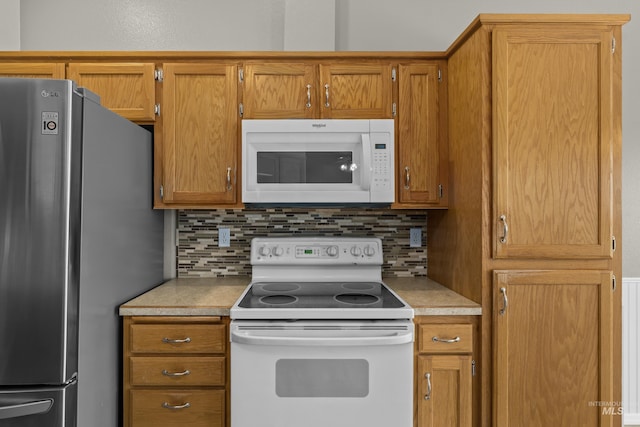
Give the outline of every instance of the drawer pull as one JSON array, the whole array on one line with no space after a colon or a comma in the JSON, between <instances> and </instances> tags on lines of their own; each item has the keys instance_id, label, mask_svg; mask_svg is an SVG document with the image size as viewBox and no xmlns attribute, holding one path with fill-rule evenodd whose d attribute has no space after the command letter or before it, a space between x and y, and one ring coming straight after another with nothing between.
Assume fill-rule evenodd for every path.
<instances>
[{"instance_id":1,"label":"drawer pull","mask_svg":"<svg viewBox=\"0 0 640 427\"><path fill-rule=\"evenodd\" d=\"M162 374L169 377L180 377L190 375L191 371L187 369L182 372L170 372L165 369L165 370L162 371Z\"/></svg>"},{"instance_id":2,"label":"drawer pull","mask_svg":"<svg viewBox=\"0 0 640 427\"><path fill-rule=\"evenodd\" d=\"M191 338L189 337L182 339L172 339L164 337L162 340L162 342L172 344L186 343L190 343L191 342Z\"/></svg>"},{"instance_id":3,"label":"drawer pull","mask_svg":"<svg viewBox=\"0 0 640 427\"><path fill-rule=\"evenodd\" d=\"M189 408L192 405L188 402L187 402L181 405L172 405L167 402L162 403L162 407L167 408L165 409L177 410Z\"/></svg>"},{"instance_id":4,"label":"drawer pull","mask_svg":"<svg viewBox=\"0 0 640 427\"><path fill-rule=\"evenodd\" d=\"M436 337L438 336L433 336L432 339L433 342L450 343L455 343L460 342L461 338L458 336L454 337L456 338L448 339L443 339Z\"/></svg>"}]
</instances>

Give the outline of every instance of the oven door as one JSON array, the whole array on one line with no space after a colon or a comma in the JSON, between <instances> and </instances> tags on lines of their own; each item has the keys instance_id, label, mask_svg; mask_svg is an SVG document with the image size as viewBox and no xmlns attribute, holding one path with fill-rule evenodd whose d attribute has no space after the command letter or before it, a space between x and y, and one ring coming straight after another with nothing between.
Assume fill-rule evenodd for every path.
<instances>
[{"instance_id":1,"label":"oven door","mask_svg":"<svg viewBox=\"0 0 640 427\"><path fill-rule=\"evenodd\" d=\"M243 125L243 203L370 203L371 163L371 145L368 120L329 122L328 128L313 128L310 121L292 121L244 120Z\"/></svg>"},{"instance_id":2,"label":"oven door","mask_svg":"<svg viewBox=\"0 0 640 427\"><path fill-rule=\"evenodd\" d=\"M379 427L413 427L413 325L410 321L374 322L337 322L325 321L273 322L233 321L231 328L231 427L259 426L264 427L351 427L356 426Z\"/></svg>"}]
</instances>

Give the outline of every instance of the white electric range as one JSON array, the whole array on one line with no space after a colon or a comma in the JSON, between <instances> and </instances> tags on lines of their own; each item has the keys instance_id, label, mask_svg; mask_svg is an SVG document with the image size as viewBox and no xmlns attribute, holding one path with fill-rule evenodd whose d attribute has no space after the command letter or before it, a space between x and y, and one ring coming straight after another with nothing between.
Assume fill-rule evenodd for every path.
<instances>
[{"instance_id":1,"label":"white electric range","mask_svg":"<svg viewBox=\"0 0 640 427\"><path fill-rule=\"evenodd\" d=\"M369 427L411 427L413 423L413 309L382 282L383 253L381 240L376 238L254 238L251 247L252 282L231 309L231 427L300 427L312 427L365 425Z\"/></svg>"}]
</instances>

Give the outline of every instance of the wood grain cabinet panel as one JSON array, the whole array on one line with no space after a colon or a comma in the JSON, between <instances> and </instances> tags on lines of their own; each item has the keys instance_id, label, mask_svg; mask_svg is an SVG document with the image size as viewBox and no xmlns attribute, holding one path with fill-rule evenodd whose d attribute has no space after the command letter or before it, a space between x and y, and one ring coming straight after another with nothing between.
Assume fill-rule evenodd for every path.
<instances>
[{"instance_id":1,"label":"wood grain cabinet panel","mask_svg":"<svg viewBox=\"0 0 640 427\"><path fill-rule=\"evenodd\" d=\"M494 271L494 351L496 363L494 367L496 426L520 426L525 419L527 425L554 426L568 425L595 426L611 425L611 419L596 402L613 402L613 297L611 272L594 270L536 271Z\"/></svg>"},{"instance_id":2,"label":"wood grain cabinet panel","mask_svg":"<svg viewBox=\"0 0 640 427\"><path fill-rule=\"evenodd\" d=\"M359 64L353 63L351 64L321 64L319 68L320 78L320 105L322 118L345 119L372 119L393 118L392 105L392 64Z\"/></svg>"},{"instance_id":3,"label":"wood grain cabinet panel","mask_svg":"<svg viewBox=\"0 0 640 427\"><path fill-rule=\"evenodd\" d=\"M613 78L612 31L608 29L556 29L552 31L521 28L495 29L493 35L494 191L494 223L497 230L493 256L500 258L598 258L612 256L612 208Z\"/></svg>"},{"instance_id":4,"label":"wood grain cabinet panel","mask_svg":"<svg viewBox=\"0 0 640 427\"><path fill-rule=\"evenodd\" d=\"M225 394L223 390L187 390L136 390L131 392L131 425L137 427L225 427Z\"/></svg>"},{"instance_id":5,"label":"wood grain cabinet panel","mask_svg":"<svg viewBox=\"0 0 640 427\"><path fill-rule=\"evenodd\" d=\"M0 62L0 77L36 78L65 79L65 63L49 63L13 62Z\"/></svg>"},{"instance_id":6,"label":"wood grain cabinet panel","mask_svg":"<svg viewBox=\"0 0 640 427\"><path fill-rule=\"evenodd\" d=\"M471 355L441 355L439 356L418 356L418 363L418 427L430 426L437 427L470 427L472 423L472 360Z\"/></svg>"},{"instance_id":7,"label":"wood grain cabinet panel","mask_svg":"<svg viewBox=\"0 0 640 427\"><path fill-rule=\"evenodd\" d=\"M132 324L131 329L131 353L223 353L226 348L226 333L224 324Z\"/></svg>"},{"instance_id":8,"label":"wood grain cabinet panel","mask_svg":"<svg viewBox=\"0 0 640 427\"><path fill-rule=\"evenodd\" d=\"M429 218L429 276L483 305L479 368L481 425L508 426L533 425L620 426L620 413L604 414L596 401L621 402L621 291L613 291L622 274L621 251L614 249L614 239L621 235L622 80L622 26L631 18L627 15L564 15L481 15L450 49L447 67L448 81L448 117L449 171L452 187L449 211L436 211Z\"/></svg>"},{"instance_id":9,"label":"wood grain cabinet panel","mask_svg":"<svg viewBox=\"0 0 640 427\"><path fill-rule=\"evenodd\" d=\"M418 326L419 352L440 353L471 353L473 349L473 326L470 324L422 324Z\"/></svg>"},{"instance_id":10,"label":"wood grain cabinet panel","mask_svg":"<svg viewBox=\"0 0 640 427\"><path fill-rule=\"evenodd\" d=\"M317 70L315 65L303 63L255 63L249 62L244 64L244 118L261 119L290 118L316 118L319 110L317 101L318 96Z\"/></svg>"},{"instance_id":11,"label":"wood grain cabinet panel","mask_svg":"<svg viewBox=\"0 0 640 427\"><path fill-rule=\"evenodd\" d=\"M132 121L151 122L155 120L155 80L154 75L155 67L154 63L86 63L74 62L67 65L67 78L76 81L78 86L86 88L100 96L102 105Z\"/></svg>"},{"instance_id":12,"label":"wood grain cabinet panel","mask_svg":"<svg viewBox=\"0 0 640 427\"><path fill-rule=\"evenodd\" d=\"M131 384L135 386L194 386L224 386L226 378L225 357L188 357L130 357Z\"/></svg>"},{"instance_id":13,"label":"wood grain cabinet panel","mask_svg":"<svg viewBox=\"0 0 640 427\"><path fill-rule=\"evenodd\" d=\"M239 142L238 133L238 112L237 66L233 64L203 63L168 63L163 65L164 79L162 86L162 138L157 142L156 161L163 175L157 189L162 199L156 199L157 204L175 206L219 206L234 205L239 199L238 167L237 163Z\"/></svg>"},{"instance_id":14,"label":"wood grain cabinet panel","mask_svg":"<svg viewBox=\"0 0 640 427\"><path fill-rule=\"evenodd\" d=\"M448 207L448 176L447 172L448 156L445 127L441 122L440 102L446 97L446 92L438 93L441 89L438 76L441 71L440 63L400 64L398 73L399 85L397 140L398 144L398 156L396 176L397 184L397 196L399 205L405 207Z\"/></svg>"},{"instance_id":15,"label":"wood grain cabinet panel","mask_svg":"<svg viewBox=\"0 0 640 427\"><path fill-rule=\"evenodd\" d=\"M449 320L445 315L434 320L427 316L416 317L416 354L415 385L416 427L438 427L442 426L469 427L473 426L473 377L474 325L458 318Z\"/></svg>"},{"instance_id":16,"label":"wood grain cabinet panel","mask_svg":"<svg viewBox=\"0 0 640 427\"><path fill-rule=\"evenodd\" d=\"M250 61L243 66L244 82L243 95L244 119L296 118L319 119L329 118L338 119L374 119L393 118L392 108L393 100L392 67L391 63L355 62L331 64L312 62L281 62L277 61L261 63Z\"/></svg>"},{"instance_id":17,"label":"wood grain cabinet panel","mask_svg":"<svg viewBox=\"0 0 640 427\"><path fill-rule=\"evenodd\" d=\"M229 375L228 317L166 317L126 316L123 322L123 427L169 427L186 426L229 427Z\"/></svg>"}]
</instances>

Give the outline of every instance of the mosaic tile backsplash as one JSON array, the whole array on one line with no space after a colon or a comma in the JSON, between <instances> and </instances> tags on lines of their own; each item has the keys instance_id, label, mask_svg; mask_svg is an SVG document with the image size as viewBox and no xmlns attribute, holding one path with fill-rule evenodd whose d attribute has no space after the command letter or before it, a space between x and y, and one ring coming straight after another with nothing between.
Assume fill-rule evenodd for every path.
<instances>
[{"instance_id":1,"label":"mosaic tile backsplash","mask_svg":"<svg viewBox=\"0 0 640 427\"><path fill-rule=\"evenodd\" d=\"M377 237L382 239L384 255L383 276L411 277L427 275L426 223L427 211L375 209L322 209L275 208L271 209L217 210L182 210L178 212L177 277L220 277L251 274L250 255L250 242L253 237L278 236L332 236ZM409 230L413 227L422 227L422 248L409 247ZM231 247L218 247L218 227L230 228L231 237Z\"/></svg>"}]
</instances>

